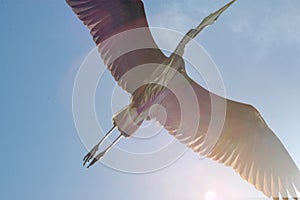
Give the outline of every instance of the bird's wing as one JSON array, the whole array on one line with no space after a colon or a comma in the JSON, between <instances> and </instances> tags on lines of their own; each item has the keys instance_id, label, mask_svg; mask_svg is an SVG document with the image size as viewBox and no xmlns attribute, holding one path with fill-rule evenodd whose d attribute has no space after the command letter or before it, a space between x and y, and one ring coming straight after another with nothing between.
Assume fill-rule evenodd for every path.
<instances>
[{"instance_id":1,"label":"bird's wing","mask_svg":"<svg viewBox=\"0 0 300 200\"><path fill-rule=\"evenodd\" d=\"M143 67L143 70L137 70L128 75L128 72L137 66L152 63L161 63L167 58L159 49L155 43L149 30L142 1L138 0L66 0L69 5L78 16L89 29L94 41L96 44L103 60L105 64L111 72L113 76L120 86L128 92L132 93L137 85L148 76L155 69L155 65Z\"/></svg>"},{"instance_id":2,"label":"bird's wing","mask_svg":"<svg viewBox=\"0 0 300 200\"><path fill-rule=\"evenodd\" d=\"M200 113L200 118L199 125L196 129L192 128L193 117L185 116L180 108L181 107L178 98L170 91L166 90L165 97L160 103L164 108L168 116L164 120L161 114L154 117L164 126L167 131L189 147L194 151L233 168L241 177L253 185L267 196L278 197L278 194L286 198L288 191L292 196L296 197L295 187L300 192L300 174L299 170L287 151L284 146L272 131L266 124L260 114L253 106L229 100L210 93L188 77L186 78L196 95L198 104L196 112L194 107L190 113ZM227 107L224 124L221 130L221 134L210 152L205 152L206 144L205 139L211 117L219 117L217 116L212 116L211 108L215 105L211 105L212 97L220 101L216 102L224 101ZM190 98L186 93L187 89L181 84L179 91L180 96ZM184 121L182 132L179 132L179 124L185 117L188 119ZM180 83L175 84L180 85Z\"/></svg>"}]
</instances>

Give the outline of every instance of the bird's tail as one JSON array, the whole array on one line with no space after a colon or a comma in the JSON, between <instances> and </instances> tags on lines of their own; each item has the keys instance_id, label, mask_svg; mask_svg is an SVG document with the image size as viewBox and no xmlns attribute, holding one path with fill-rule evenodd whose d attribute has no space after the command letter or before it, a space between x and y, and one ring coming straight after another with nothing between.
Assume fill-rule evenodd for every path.
<instances>
[{"instance_id":1,"label":"bird's tail","mask_svg":"<svg viewBox=\"0 0 300 200\"><path fill-rule=\"evenodd\" d=\"M139 127L143 121L144 119L140 116L135 108L130 108L130 105L128 105L115 114L112 119L114 124L118 129L123 136L128 137L132 135Z\"/></svg>"}]
</instances>

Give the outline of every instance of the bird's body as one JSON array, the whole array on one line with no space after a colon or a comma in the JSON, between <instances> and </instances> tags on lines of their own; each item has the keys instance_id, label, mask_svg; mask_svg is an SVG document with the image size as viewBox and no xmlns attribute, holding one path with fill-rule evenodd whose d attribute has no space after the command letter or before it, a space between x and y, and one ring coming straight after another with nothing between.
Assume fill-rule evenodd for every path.
<instances>
[{"instance_id":1,"label":"bird's body","mask_svg":"<svg viewBox=\"0 0 300 200\"><path fill-rule=\"evenodd\" d=\"M121 87L132 95L130 104L114 115L113 120L114 127L117 127L121 134L105 151L97 155L92 161L89 167L102 157L109 148L123 136L128 137L134 134L144 120L154 119L160 123L169 133L196 152L233 168L244 179L253 185L267 196L276 199L280 196L287 199L288 193L296 199L296 190L300 191L300 174L298 168L280 141L267 125L259 113L253 106L233 101L214 94L203 88L190 78L186 72L182 56L184 52L185 45L203 29L217 20L221 13L229 7L235 0L205 18L195 29L191 29L181 41L171 56L167 57L162 53L155 43L149 30L142 2L134 0L125 1L119 0L66 0L73 10L90 30L94 40L105 63L115 79ZM213 112L213 101L222 102L226 108L223 128L213 144L207 139L209 126L213 118L218 121L222 121L222 116L215 116ZM166 119L158 114L150 114L149 109L156 104L162 106L167 114ZM191 97L190 92L191 90L197 103L192 106L185 106L188 110L182 110L182 100L178 99L178 95L182 97L185 104ZM106 135L91 151L84 159L84 164L94 157L99 146L111 131ZM122 48L127 49L129 53L122 54ZM201 120L197 120L197 115L201 115ZM140 71L138 66L143 66ZM188 114L183 115L183 111Z\"/></svg>"}]
</instances>

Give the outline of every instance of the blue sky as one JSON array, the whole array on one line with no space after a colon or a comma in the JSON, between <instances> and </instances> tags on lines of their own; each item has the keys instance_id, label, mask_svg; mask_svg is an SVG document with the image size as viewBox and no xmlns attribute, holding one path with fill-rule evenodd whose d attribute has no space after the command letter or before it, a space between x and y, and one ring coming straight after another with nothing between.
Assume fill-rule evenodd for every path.
<instances>
[{"instance_id":1,"label":"blue sky","mask_svg":"<svg viewBox=\"0 0 300 200\"><path fill-rule=\"evenodd\" d=\"M219 198L231 196L261 197L261 193L257 192L253 187L244 181L230 169L206 159L201 161L197 155L190 151L168 168L154 173L139 175L122 173L99 164L89 170L83 169L81 161L86 151L77 134L73 120L71 106L72 89L76 73L85 56L94 48L94 44L87 30L76 17L64 1L55 0L49 1L27 0L29 1L0 0L1 37L0 58L1 118L1 176L0 199L7 199L155 199L179 199L185 197L189 199L203 199L206 191L214 190ZM299 86L300 62L300 17L299 12L300 2L296 0L274 1L261 0L255 4L249 0L240 0L220 17L218 23L210 27L197 37L197 41L206 49L218 67L224 81L227 97L252 104L259 110L267 122L289 151L298 166L300 162L300 150L297 144L300 138L299 132L300 94ZM156 2L145 0L145 8L150 26L168 28L185 33L188 29L197 25L203 17L222 6L227 1L189 0L185 1L171 0ZM104 112L99 117L103 122L104 129L108 130L111 125L111 114L108 108L103 108ZM108 89L114 87L114 83L111 79L106 82Z\"/></svg>"}]
</instances>

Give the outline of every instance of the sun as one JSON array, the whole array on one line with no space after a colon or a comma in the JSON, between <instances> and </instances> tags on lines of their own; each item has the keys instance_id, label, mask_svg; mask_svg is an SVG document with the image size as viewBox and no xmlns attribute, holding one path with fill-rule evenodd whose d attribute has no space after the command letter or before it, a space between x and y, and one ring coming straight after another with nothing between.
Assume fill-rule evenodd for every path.
<instances>
[{"instance_id":1,"label":"sun","mask_svg":"<svg viewBox=\"0 0 300 200\"><path fill-rule=\"evenodd\" d=\"M204 195L204 199L207 200L217 200L217 196L215 191L211 190L207 191Z\"/></svg>"}]
</instances>

